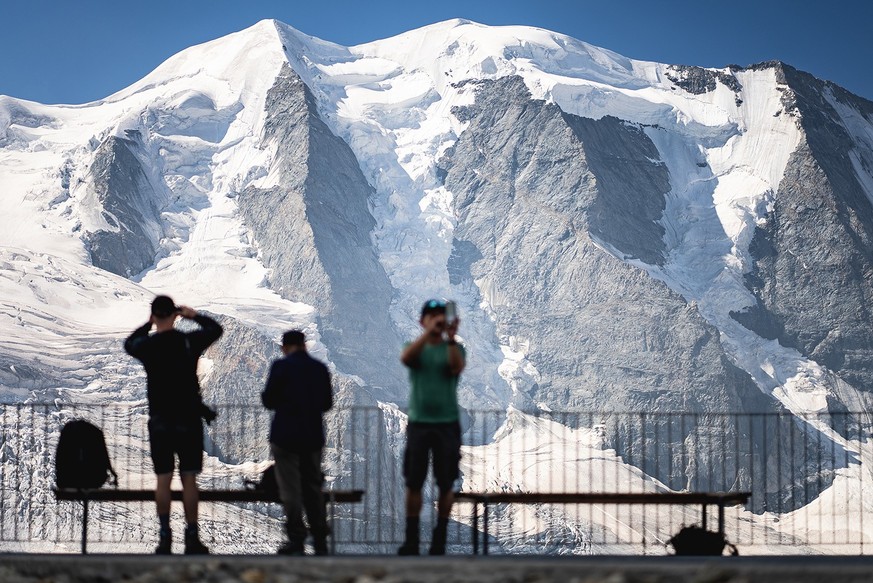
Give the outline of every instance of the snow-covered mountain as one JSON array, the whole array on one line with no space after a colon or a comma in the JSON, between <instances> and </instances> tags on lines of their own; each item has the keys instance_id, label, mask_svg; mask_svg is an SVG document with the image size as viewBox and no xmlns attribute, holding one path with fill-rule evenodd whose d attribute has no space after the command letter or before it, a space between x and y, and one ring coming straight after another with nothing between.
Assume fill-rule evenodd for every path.
<instances>
[{"instance_id":1,"label":"snow-covered mountain","mask_svg":"<svg viewBox=\"0 0 873 583\"><path fill-rule=\"evenodd\" d=\"M48 106L0 95L0 396L5 400L137 401L144 395L139 366L120 352L120 340L147 317L149 300L158 292L221 316L228 334L210 353L204 384L211 401L254 403L282 330L305 328L316 356L331 362L343 404L405 403L406 384L397 356L400 344L417 333L417 309L427 297L444 296L458 300L470 363L462 379L461 404L468 409L714 413L868 411L873 368L870 304L873 286L873 103L779 62L711 69L635 61L560 34L528 27L492 27L456 19L349 48L311 37L273 20L176 54L139 82L96 103ZM832 482L806 467L795 483L768 486L767 495L791 500L792 488ZM693 487L683 467L652 476L672 488Z\"/></svg>"}]
</instances>

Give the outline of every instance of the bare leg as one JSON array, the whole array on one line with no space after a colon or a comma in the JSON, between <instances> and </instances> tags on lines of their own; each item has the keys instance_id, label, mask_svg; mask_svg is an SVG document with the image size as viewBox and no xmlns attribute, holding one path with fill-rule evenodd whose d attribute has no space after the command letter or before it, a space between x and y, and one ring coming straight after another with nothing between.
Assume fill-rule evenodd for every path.
<instances>
[{"instance_id":1,"label":"bare leg","mask_svg":"<svg viewBox=\"0 0 873 583\"><path fill-rule=\"evenodd\" d=\"M422 504L422 495L421 490L414 491L407 488L406 497L406 515L410 518L418 518L420 515Z\"/></svg>"},{"instance_id":2,"label":"bare leg","mask_svg":"<svg viewBox=\"0 0 873 583\"><path fill-rule=\"evenodd\" d=\"M171 501L171 492L170 488L172 477L172 473L165 474L157 474L157 483L155 493L155 498L158 516L168 515L170 511Z\"/></svg>"},{"instance_id":3,"label":"bare leg","mask_svg":"<svg viewBox=\"0 0 873 583\"><path fill-rule=\"evenodd\" d=\"M181 479L183 490L183 504L186 523L190 525L195 525L198 521L199 492L196 481L196 474L192 473L182 473ZM167 491L169 497L169 485Z\"/></svg>"},{"instance_id":4,"label":"bare leg","mask_svg":"<svg viewBox=\"0 0 873 583\"><path fill-rule=\"evenodd\" d=\"M447 519L449 518L454 501L454 490L450 488L445 491L440 491L438 503L438 517L442 519Z\"/></svg>"}]
</instances>

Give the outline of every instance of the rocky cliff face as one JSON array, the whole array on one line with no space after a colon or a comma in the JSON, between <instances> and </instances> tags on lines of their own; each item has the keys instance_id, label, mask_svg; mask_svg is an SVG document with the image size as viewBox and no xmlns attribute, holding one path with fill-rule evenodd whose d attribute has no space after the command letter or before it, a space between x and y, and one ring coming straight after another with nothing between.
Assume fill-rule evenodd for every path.
<instances>
[{"instance_id":1,"label":"rocky cliff face","mask_svg":"<svg viewBox=\"0 0 873 583\"><path fill-rule=\"evenodd\" d=\"M734 317L763 336L773 338L835 372L857 389L868 392L873 384L873 340L869 307L873 293L873 206L860 178L873 169L870 151L860 146L852 133L850 114L869 121L873 118L873 103L854 96L785 65L775 64L784 82L784 110L776 114L793 116L803 130L804 140L791 157L771 209L756 232L750 248L755 264L746 280L758 301L758 308Z\"/></svg>"},{"instance_id":2,"label":"rocky cliff face","mask_svg":"<svg viewBox=\"0 0 873 583\"><path fill-rule=\"evenodd\" d=\"M165 198L161 187L154 185L147 174L137 154L143 155L140 134L134 130L127 138L107 137L96 150L89 172L86 197L92 197L92 212L98 212L103 224L96 223L85 231L83 237L95 266L126 277L134 276L153 264L162 232L160 209Z\"/></svg>"},{"instance_id":3,"label":"rocky cliff face","mask_svg":"<svg viewBox=\"0 0 873 583\"><path fill-rule=\"evenodd\" d=\"M475 104L455 111L468 125L441 162L446 187L454 193L458 222L455 247L468 257L469 276L494 315L498 340L524 347L527 359L535 365L539 377L512 396L514 404L522 409L541 408L565 411L593 411L610 402L610 410L652 414L676 412L761 412L778 409L727 356L715 328L704 320L696 306L622 259L632 258L656 265L664 260L663 231L658 222L670 181L653 144L639 128L612 118L583 119L561 112L555 105L532 99L519 77L478 84ZM764 444L775 439L775 428L759 428L756 435L745 428L719 426L721 420L704 416L681 428L653 428L653 438L641 437L632 426L609 428L616 451L646 450L640 440L650 439L652 453L656 443L695 448L710 434L743 441L741 464L728 453L728 466L768 463ZM646 467L656 477L676 488L701 488L700 476L751 486L751 476L723 476L722 460L701 460L693 470L680 464ZM780 458L786 469L799 460ZM799 471L797 484L785 488L801 487L805 477Z\"/></svg>"},{"instance_id":4,"label":"rocky cliff face","mask_svg":"<svg viewBox=\"0 0 873 583\"><path fill-rule=\"evenodd\" d=\"M271 287L288 300L312 302L319 310L319 324L325 343L330 347L332 360L344 371L383 383L389 397L398 398L401 391L399 377L384 365L386 357L395 360L401 343L388 314L393 291L375 253L370 236L375 221L367 208L372 189L362 175L358 162L346 143L332 133L320 118L310 91L293 70L286 64L267 95L263 145L274 150L274 171L279 185L269 189L249 187L238 195L239 208L246 225L252 229L264 264L272 270Z\"/></svg>"},{"instance_id":5,"label":"rocky cliff face","mask_svg":"<svg viewBox=\"0 0 873 583\"><path fill-rule=\"evenodd\" d=\"M592 410L608 400L620 411L724 410L741 411L765 405L758 389L726 359L717 335L692 306L661 283L616 257L633 257L652 264L663 261L663 231L658 222L668 184L665 167L657 161L657 149L640 129L611 118L585 120L562 113L556 106L532 99L522 80L512 77L480 84L474 104L456 112L470 124L442 162L446 187L454 193L458 222L455 237L479 259L469 264L470 276L495 314L498 336L525 345L543 380L524 391L531 402L574 410Z\"/></svg>"}]
</instances>

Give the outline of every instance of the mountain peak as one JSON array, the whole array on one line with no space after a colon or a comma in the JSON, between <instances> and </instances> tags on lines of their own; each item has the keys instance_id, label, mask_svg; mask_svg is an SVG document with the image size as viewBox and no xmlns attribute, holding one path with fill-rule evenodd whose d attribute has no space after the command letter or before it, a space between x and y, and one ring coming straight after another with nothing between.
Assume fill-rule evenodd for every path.
<instances>
[{"instance_id":1,"label":"mountain peak","mask_svg":"<svg viewBox=\"0 0 873 583\"><path fill-rule=\"evenodd\" d=\"M350 47L353 53L386 59L397 63L407 70L431 71L439 86L439 77L450 77L456 81L480 77L495 78L517 74L527 78L555 75L579 78L621 87L642 85L635 74L635 61L613 52L581 41L565 35L534 27L518 25L491 26L464 19L451 19L412 30L396 36Z\"/></svg>"},{"instance_id":2,"label":"mountain peak","mask_svg":"<svg viewBox=\"0 0 873 583\"><path fill-rule=\"evenodd\" d=\"M186 49L169 58L138 82L108 97L104 101L112 102L127 98L135 94L150 91L181 79L192 79L200 77L214 81L225 81L229 87L248 85L261 79L270 83L285 60L282 40L278 28L286 26L275 20L264 19L243 30Z\"/></svg>"}]
</instances>

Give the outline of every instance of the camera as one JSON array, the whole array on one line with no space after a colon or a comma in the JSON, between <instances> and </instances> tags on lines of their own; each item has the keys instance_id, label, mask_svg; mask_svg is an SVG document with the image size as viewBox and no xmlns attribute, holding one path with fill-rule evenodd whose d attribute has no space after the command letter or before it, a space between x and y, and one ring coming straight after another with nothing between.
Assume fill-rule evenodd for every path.
<instances>
[{"instance_id":1,"label":"camera","mask_svg":"<svg viewBox=\"0 0 873 583\"><path fill-rule=\"evenodd\" d=\"M458 316L456 303L453 301L447 301L445 307L445 314L446 324L449 326L453 325L457 320Z\"/></svg>"},{"instance_id":2,"label":"camera","mask_svg":"<svg viewBox=\"0 0 873 583\"><path fill-rule=\"evenodd\" d=\"M214 421L217 416L217 411L203 403L201 403L200 408L200 415L203 420L209 425Z\"/></svg>"}]
</instances>

